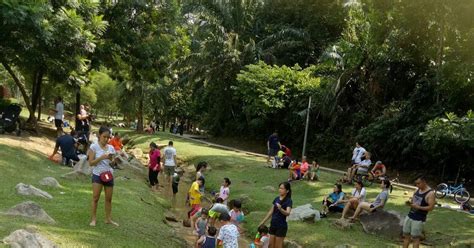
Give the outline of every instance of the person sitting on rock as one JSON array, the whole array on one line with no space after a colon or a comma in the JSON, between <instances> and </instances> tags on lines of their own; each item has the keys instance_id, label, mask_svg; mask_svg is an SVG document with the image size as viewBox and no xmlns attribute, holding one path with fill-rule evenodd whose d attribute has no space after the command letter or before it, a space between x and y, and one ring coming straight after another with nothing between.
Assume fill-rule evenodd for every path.
<instances>
[{"instance_id":1,"label":"person sitting on rock","mask_svg":"<svg viewBox=\"0 0 474 248\"><path fill-rule=\"evenodd\" d=\"M360 181L356 181L355 186L355 187L352 191L352 196L347 200L341 201L346 204L345 205L345 206L342 213L341 219L344 219L348 211L351 209L355 211L360 203L364 202L366 197L366 190L363 185L364 184Z\"/></svg>"},{"instance_id":2,"label":"person sitting on rock","mask_svg":"<svg viewBox=\"0 0 474 248\"><path fill-rule=\"evenodd\" d=\"M375 201L371 203L365 202L360 203L355 211L353 216L349 218L352 222L353 221L358 218L363 209L369 212L373 212L377 210L375 209L380 209L384 208L389 196L389 188L390 190L390 194L392 190L392 187L389 179L384 179L381 183L382 192L376 197Z\"/></svg>"},{"instance_id":3,"label":"person sitting on rock","mask_svg":"<svg viewBox=\"0 0 474 248\"><path fill-rule=\"evenodd\" d=\"M327 217L327 213L330 212L335 212L342 213L344 208L344 203L343 203L345 195L345 194L342 190L342 185L338 183L336 183L333 188L333 192L323 199L321 213L321 217L323 218Z\"/></svg>"}]
</instances>

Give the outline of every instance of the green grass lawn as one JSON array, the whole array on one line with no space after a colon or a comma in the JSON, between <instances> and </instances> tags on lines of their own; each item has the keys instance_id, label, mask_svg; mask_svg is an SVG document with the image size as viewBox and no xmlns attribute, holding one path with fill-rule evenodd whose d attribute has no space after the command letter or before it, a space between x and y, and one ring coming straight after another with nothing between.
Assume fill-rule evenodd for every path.
<instances>
[{"instance_id":1,"label":"green grass lawn","mask_svg":"<svg viewBox=\"0 0 474 248\"><path fill-rule=\"evenodd\" d=\"M90 215L91 187L90 178L85 178L78 180L70 180L59 178L63 174L68 172L72 169L54 164L43 155L30 152L0 144L0 211L4 211L13 206L24 201L32 200L39 204L57 223L52 225L32 222L26 219L0 215L0 240L9 235L13 231L25 227L30 224L37 226L40 233L45 235L61 247L181 247L177 242L173 242L172 228L162 222L165 209L170 206L169 201L150 193L145 181L145 176L136 174L127 170L123 170L115 172L116 178L127 176L130 180L117 179L114 195L112 217L122 226L118 227L112 227L103 223L104 217L103 193L98 210L98 224L96 228L89 227ZM30 184L47 191L53 195L54 199L48 200L32 197L20 196L15 193L15 185L20 182ZM40 186L37 181L47 176L53 176L63 185L63 189L51 189Z\"/></svg>"},{"instance_id":2,"label":"green grass lawn","mask_svg":"<svg viewBox=\"0 0 474 248\"><path fill-rule=\"evenodd\" d=\"M88 227L91 195L91 186L89 177L78 180L67 180L59 177L71 169L54 164L42 155L6 146L0 144L0 212L24 201L33 200L43 207L48 214L58 222L52 225L31 222L23 218L16 218L0 215L0 239L15 230L33 224L37 226L40 232L62 247L179 247L178 243L174 242L172 228L162 222L164 213L170 205L169 199L150 193L145 180L145 175L139 175L128 170L116 171L116 179L126 175L130 180L117 179L114 195L113 214L115 220L120 223L121 227L112 227L104 224L103 195L98 210L98 226L94 228ZM208 161L212 169L206 173L206 187L208 191L218 189L223 177L230 177L232 181L231 190L231 198L238 198L245 193L250 200L244 204L244 210L248 213L245 226L249 236L253 236L257 226L270 206L273 198L278 194L265 192L262 188L269 185L276 187L287 178L287 171L263 168L266 159L235 152L218 149L160 132L157 136L129 133L135 140L137 146L147 152L149 142L154 141L160 144L166 144L169 139L173 139L180 158L192 164L202 160ZM348 244L360 247L377 247L398 246L396 242L364 233L358 224L350 230L340 231L331 225L331 219L325 219L313 224L290 222L289 227L288 238L308 247L333 246L340 244ZM463 213L437 208L429 216L426 229L429 240L440 246L470 244L474 244L474 217ZM322 197L330 192L337 175L323 172L322 181L315 184L300 181L292 184L294 206L310 203L319 208ZM16 195L14 187L19 182L31 184L46 190L55 197L51 200L46 200ZM403 194L404 189L394 188L386 208L406 214L408 210L403 203L407 197ZM54 176L65 187L61 189L47 189L38 185L38 181L45 176ZM368 199L373 199L380 190L374 186L368 189L369 194ZM350 191L350 187L345 186L344 191Z\"/></svg>"},{"instance_id":3,"label":"green grass lawn","mask_svg":"<svg viewBox=\"0 0 474 248\"><path fill-rule=\"evenodd\" d=\"M248 213L245 226L251 236L255 235L254 231L268 209L277 193L268 193L261 189L269 185L277 188L279 183L286 180L288 175L287 170L275 170L263 167L266 159L239 153L215 148L177 137L167 133L161 132L157 135L142 136L131 134L140 148L147 150L149 142L154 141L165 145L169 139L174 140L177 151L179 157L190 163L196 163L203 160L210 163L212 170L206 173L206 190L217 190L224 177L228 177L232 180L231 191L231 198L237 198L244 194L249 196L250 201L242 206ZM359 223L349 231L340 231L331 225L332 219L324 219L321 221L313 224L290 222L288 234L288 238L293 240L307 247L332 246L340 244L349 244L361 247L378 247L397 246L401 243L364 233ZM429 215L426 227L428 240L438 245L447 246L451 241L451 245L474 244L474 216L445 209L437 208ZM292 184L294 207L308 203L319 209L322 197L331 192L334 183L339 176L331 173L321 172L322 181L312 184L305 182L297 182ZM405 215L409 210L404 204L408 197L404 195L405 189L395 188L385 208L389 210L396 210ZM373 200L381 189L374 185L368 189L368 199ZM351 187L345 185L344 192L350 192Z\"/></svg>"}]
</instances>

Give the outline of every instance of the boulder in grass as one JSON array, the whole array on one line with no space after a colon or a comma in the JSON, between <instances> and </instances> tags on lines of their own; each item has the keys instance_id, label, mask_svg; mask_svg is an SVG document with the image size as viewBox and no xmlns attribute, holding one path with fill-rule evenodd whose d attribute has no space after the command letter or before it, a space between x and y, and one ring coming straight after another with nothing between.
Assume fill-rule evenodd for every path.
<instances>
[{"instance_id":1,"label":"boulder in grass","mask_svg":"<svg viewBox=\"0 0 474 248\"><path fill-rule=\"evenodd\" d=\"M8 236L3 239L3 242L7 244L11 247L17 248L21 248L25 247L30 248L54 248L58 246L51 241L46 238L42 235L38 233L22 229L20 229L13 232Z\"/></svg>"},{"instance_id":2,"label":"boulder in grass","mask_svg":"<svg viewBox=\"0 0 474 248\"><path fill-rule=\"evenodd\" d=\"M276 192L277 191L275 187L273 186L266 186L261 189L264 191L270 193Z\"/></svg>"},{"instance_id":3,"label":"boulder in grass","mask_svg":"<svg viewBox=\"0 0 474 248\"><path fill-rule=\"evenodd\" d=\"M41 197L47 199L51 199L53 198L50 194L31 185L29 185L22 183L20 183L16 185L16 192L21 195L30 196L36 196Z\"/></svg>"},{"instance_id":4,"label":"boulder in grass","mask_svg":"<svg viewBox=\"0 0 474 248\"><path fill-rule=\"evenodd\" d=\"M27 201L22 203L21 203L14 206L8 210L4 214L12 216L19 216L35 220L36 221L50 223L55 223L54 219L51 218L39 205L32 201Z\"/></svg>"},{"instance_id":5,"label":"boulder in grass","mask_svg":"<svg viewBox=\"0 0 474 248\"><path fill-rule=\"evenodd\" d=\"M304 204L306 205L299 206L295 208L293 208L290 214L287 219L289 221L302 221L311 222L318 221L320 215L319 211L314 209L311 204Z\"/></svg>"},{"instance_id":6,"label":"boulder in grass","mask_svg":"<svg viewBox=\"0 0 474 248\"><path fill-rule=\"evenodd\" d=\"M334 221L333 224L335 227L341 230L347 230L351 228L354 223L352 223L347 219L338 219Z\"/></svg>"},{"instance_id":7,"label":"boulder in grass","mask_svg":"<svg viewBox=\"0 0 474 248\"><path fill-rule=\"evenodd\" d=\"M394 239L398 239L402 232L403 223L404 217L401 216L401 214L395 211L386 211L381 209L372 213L364 214L360 215L360 222L365 232L379 236L383 236L387 238Z\"/></svg>"},{"instance_id":8,"label":"boulder in grass","mask_svg":"<svg viewBox=\"0 0 474 248\"><path fill-rule=\"evenodd\" d=\"M61 186L57 180L53 177L46 177L42 179L39 182L40 185L45 186L56 188L60 188Z\"/></svg>"}]
</instances>

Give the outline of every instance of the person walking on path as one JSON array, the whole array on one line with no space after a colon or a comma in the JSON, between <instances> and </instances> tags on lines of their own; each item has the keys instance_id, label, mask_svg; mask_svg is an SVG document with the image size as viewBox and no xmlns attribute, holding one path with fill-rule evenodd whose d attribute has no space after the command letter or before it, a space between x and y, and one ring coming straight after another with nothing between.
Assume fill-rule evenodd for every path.
<instances>
[{"instance_id":1,"label":"person walking on path","mask_svg":"<svg viewBox=\"0 0 474 248\"><path fill-rule=\"evenodd\" d=\"M291 190L291 186L289 182L284 182L279 184L279 195L272 201L272 206L265 217L259 225L259 226L263 225L271 218L271 222L269 230L270 238L270 243L269 247L276 248L283 248L284 240L287 234L288 226L286 219L290 214L292 207Z\"/></svg>"},{"instance_id":2,"label":"person walking on path","mask_svg":"<svg viewBox=\"0 0 474 248\"><path fill-rule=\"evenodd\" d=\"M404 240L403 247L408 248L411 241L413 242L413 247L418 248L420 244L420 239L423 234L423 230L426 220L428 213L434 209L435 203L435 197L434 192L428 185L425 180L424 176L420 176L415 180L415 184L418 189L415 192L410 200L405 203L410 206L410 210L408 215L405 219L403 225L403 230Z\"/></svg>"},{"instance_id":3,"label":"person walking on path","mask_svg":"<svg viewBox=\"0 0 474 248\"><path fill-rule=\"evenodd\" d=\"M159 190L158 185L158 175L160 171L160 157L161 155L157 145L153 142L151 142L149 146L150 147L149 158L149 180L151 187L151 191L155 192Z\"/></svg>"},{"instance_id":4,"label":"person walking on path","mask_svg":"<svg viewBox=\"0 0 474 248\"><path fill-rule=\"evenodd\" d=\"M173 141L169 141L168 146L164 148L163 154L164 152L164 168L165 176L167 179L169 185L171 186L171 178L174 174L175 169L177 165L176 156L176 150L173 146Z\"/></svg>"},{"instance_id":5,"label":"person walking on path","mask_svg":"<svg viewBox=\"0 0 474 248\"><path fill-rule=\"evenodd\" d=\"M54 119L55 126L57 130L57 137L59 137L63 134L63 130L62 125L63 127L64 106L62 100L62 98L58 96L55 101L55 108L54 113L55 111L54 117L55 121Z\"/></svg>"},{"instance_id":6,"label":"person walking on path","mask_svg":"<svg viewBox=\"0 0 474 248\"><path fill-rule=\"evenodd\" d=\"M276 131L271 135L270 135L267 141L268 156L267 161L268 162L269 162L271 157L275 157L277 154L277 153L281 148L281 144L278 137L278 133Z\"/></svg>"},{"instance_id":7,"label":"person walking on path","mask_svg":"<svg viewBox=\"0 0 474 248\"><path fill-rule=\"evenodd\" d=\"M91 145L88 151L88 158L89 164L93 167L92 172L92 183L93 193L91 213L91 219L90 226L96 226L96 215L98 202L103 188L105 192L105 223L110 225L119 226L116 222L112 221L111 215L112 205L112 199L114 182L113 175L113 170L110 164L115 152L113 146L107 144L111 134L110 131L107 127L100 127L99 132L99 143Z\"/></svg>"}]
</instances>

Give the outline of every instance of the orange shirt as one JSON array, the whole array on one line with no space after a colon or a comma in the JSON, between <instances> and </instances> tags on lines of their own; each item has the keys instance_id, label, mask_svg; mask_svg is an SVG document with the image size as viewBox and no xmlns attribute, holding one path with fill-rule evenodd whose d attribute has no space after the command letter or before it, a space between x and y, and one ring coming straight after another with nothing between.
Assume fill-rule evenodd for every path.
<instances>
[{"instance_id":1,"label":"orange shirt","mask_svg":"<svg viewBox=\"0 0 474 248\"><path fill-rule=\"evenodd\" d=\"M109 142L109 145L112 145L116 151L118 151L122 149L123 145L120 139L121 138L114 138L116 137L112 138Z\"/></svg>"}]
</instances>

